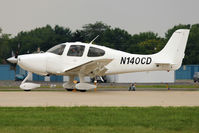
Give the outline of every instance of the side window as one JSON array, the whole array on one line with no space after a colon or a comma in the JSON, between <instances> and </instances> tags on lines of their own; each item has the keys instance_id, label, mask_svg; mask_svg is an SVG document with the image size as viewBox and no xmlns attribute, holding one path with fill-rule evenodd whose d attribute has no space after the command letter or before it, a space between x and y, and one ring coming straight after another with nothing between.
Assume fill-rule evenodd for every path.
<instances>
[{"instance_id":1,"label":"side window","mask_svg":"<svg viewBox=\"0 0 199 133\"><path fill-rule=\"evenodd\" d=\"M105 51L101 49L93 47L90 47L87 55L89 57L96 57L103 56L105 53Z\"/></svg>"},{"instance_id":2,"label":"side window","mask_svg":"<svg viewBox=\"0 0 199 133\"><path fill-rule=\"evenodd\" d=\"M76 56L81 57L83 54L85 47L86 46L78 45L71 45L67 54L67 56Z\"/></svg>"}]
</instances>

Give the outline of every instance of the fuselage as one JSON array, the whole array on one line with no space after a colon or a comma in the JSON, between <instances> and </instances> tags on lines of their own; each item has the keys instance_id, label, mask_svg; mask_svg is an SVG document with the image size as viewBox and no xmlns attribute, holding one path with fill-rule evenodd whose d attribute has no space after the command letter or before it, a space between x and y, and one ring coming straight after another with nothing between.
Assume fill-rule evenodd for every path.
<instances>
[{"instance_id":1,"label":"fuselage","mask_svg":"<svg viewBox=\"0 0 199 133\"><path fill-rule=\"evenodd\" d=\"M19 66L28 71L42 75L48 75L52 74L59 75L67 75L64 70L71 69L86 63L92 61L100 59L112 59L112 61L105 67L107 68L106 75L111 74L125 73L130 72L149 71L162 69L162 68L155 66L157 65L153 62L157 59L152 55L146 55L132 54L109 48L102 46L78 42L74 42L76 43L65 43L58 45L57 45L46 52L44 53L29 54L25 55L20 55L18 58L18 62ZM78 46L80 52L75 55L72 54L71 48L76 47L74 46ZM168 67L164 69L166 70L170 69Z\"/></svg>"}]
</instances>

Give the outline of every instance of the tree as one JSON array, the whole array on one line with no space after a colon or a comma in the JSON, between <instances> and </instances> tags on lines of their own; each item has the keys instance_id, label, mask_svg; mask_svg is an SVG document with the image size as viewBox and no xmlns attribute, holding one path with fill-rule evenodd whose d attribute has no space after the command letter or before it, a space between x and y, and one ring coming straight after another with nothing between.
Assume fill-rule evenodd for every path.
<instances>
[{"instance_id":1,"label":"tree","mask_svg":"<svg viewBox=\"0 0 199 133\"><path fill-rule=\"evenodd\" d=\"M169 39L176 30L181 29L190 29L190 24L185 25L183 24L178 24L180 25L176 25L172 28L168 30L165 34L165 39L168 40L169 40Z\"/></svg>"},{"instance_id":2,"label":"tree","mask_svg":"<svg viewBox=\"0 0 199 133\"><path fill-rule=\"evenodd\" d=\"M37 28L28 32L20 32L17 36L12 39L12 48L16 50L17 49L17 45L20 44L21 46L20 50L20 54L28 53L26 52L28 51L31 53L37 50L38 46L42 51L45 51L51 47L57 44L58 44L71 41L72 39L72 34L70 29L69 28L65 28L57 25L53 28L49 25L44 26L46 27Z\"/></svg>"},{"instance_id":3,"label":"tree","mask_svg":"<svg viewBox=\"0 0 199 133\"><path fill-rule=\"evenodd\" d=\"M154 53L162 48L162 46L164 43L164 39L160 38L157 33L149 32L141 32L141 33L133 35L131 39L130 44L131 44L127 51L128 52L136 54L149 54ZM150 44L147 44L148 43Z\"/></svg>"},{"instance_id":4,"label":"tree","mask_svg":"<svg viewBox=\"0 0 199 133\"><path fill-rule=\"evenodd\" d=\"M115 29L107 29L104 33L102 37L101 42L98 44L104 45L116 49L120 50L124 50L124 51L128 48L130 44L129 42L132 36L126 31L122 29L118 28L113 28Z\"/></svg>"},{"instance_id":5,"label":"tree","mask_svg":"<svg viewBox=\"0 0 199 133\"><path fill-rule=\"evenodd\" d=\"M4 34L3 35L2 30L0 27L0 63L6 63L5 59L9 57L10 55L9 54L11 53L9 43L10 45L10 34Z\"/></svg>"},{"instance_id":6,"label":"tree","mask_svg":"<svg viewBox=\"0 0 199 133\"><path fill-rule=\"evenodd\" d=\"M82 27L82 30L77 30L74 35L73 38L79 39L78 40L78 41L80 40L84 40L84 42L88 42L92 41L95 37L99 35L99 38L95 41L96 43L101 41L102 35L103 37L104 32L110 29L110 26L107 25L101 22L97 22L93 24L87 24Z\"/></svg>"},{"instance_id":7,"label":"tree","mask_svg":"<svg viewBox=\"0 0 199 133\"><path fill-rule=\"evenodd\" d=\"M199 24L195 24L191 26L189 37L187 47L185 51L185 57L183 61L183 64L199 64Z\"/></svg>"},{"instance_id":8,"label":"tree","mask_svg":"<svg viewBox=\"0 0 199 133\"><path fill-rule=\"evenodd\" d=\"M189 25L184 25L180 24L178 25L177 25L167 31L165 35L166 40L168 40L171 36L173 33L174 32L178 29L190 29L190 32L186 48L185 53L185 57L183 61L183 64L199 64L199 53L198 55L199 47L199 24L195 24L191 26L188 24Z\"/></svg>"},{"instance_id":9,"label":"tree","mask_svg":"<svg viewBox=\"0 0 199 133\"><path fill-rule=\"evenodd\" d=\"M139 43L138 46L140 50L138 51L141 51L145 54L153 54L158 52L162 49L164 45L164 41L163 41L160 39L150 39L152 40L147 40Z\"/></svg>"},{"instance_id":10,"label":"tree","mask_svg":"<svg viewBox=\"0 0 199 133\"><path fill-rule=\"evenodd\" d=\"M54 27L55 38L56 42L62 43L66 42L70 42L72 39L72 33L70 29L69 28L65 28L57 25Z\"/></svg>"}]
</instances>

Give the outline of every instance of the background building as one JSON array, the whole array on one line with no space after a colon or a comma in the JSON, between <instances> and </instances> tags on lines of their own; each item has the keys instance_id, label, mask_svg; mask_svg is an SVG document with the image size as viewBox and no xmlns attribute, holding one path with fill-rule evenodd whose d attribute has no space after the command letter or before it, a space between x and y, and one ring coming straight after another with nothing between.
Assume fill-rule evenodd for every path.
<instances>
[{"instance_id":1,"label":"background building","mask_svg":"<svg viewBox=\"0 0 199 133\"><path fill-rule=\"evenodd\" d=\"M190 80L192 79L195 72L199 72L199 65L182 65L181 68L174 72L175 71L166 72L168 71L160 71L144 72L140 72L121 74L113 75L109 75L107 76L107 80L108 82L123 83L129 83L133 82L142 83L171 83L176 81L174 80ZM0 65L0 80L15 80L15 74L16 76L21 78L26 76L27 74L27 72L22 69L18 66L17 65L16 70L11 69L11 66L9 65ZM44 81L59 82L63 82L68 81L68 76L53 76L53 75L48 77L46 76L41 76L36 74L32 74L30 80L35 81ZM88 77L87 77L84 79L88 82L90 82L90 78ZM76 80L78 80L78 77L76 77Z\"/></svg>"}]
</instances>

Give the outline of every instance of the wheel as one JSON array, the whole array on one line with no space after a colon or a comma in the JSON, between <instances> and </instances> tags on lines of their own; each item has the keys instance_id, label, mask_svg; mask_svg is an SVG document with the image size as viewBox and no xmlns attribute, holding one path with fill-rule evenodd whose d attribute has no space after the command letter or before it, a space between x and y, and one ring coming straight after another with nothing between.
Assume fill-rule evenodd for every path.
<instances>
[{"instance_id":1,"label":"wheel","mask_svg":"<svg viewBox=\"0 0 199 133\"><path fill-rule=\"evenodd\" d=\"M86 90L80 90L80 92L86 92Z\"/></svg>"},{"instance_id":2,"label":"wheel","mask_svg":"<svg viewBox=\"0 0 199 133\"><path fill-rule=\"evenodd\" d=\"M86 90L78 90L77 88L77 91L84 92L88 91Z\"/></svg>"},{"instance_id":3,"label":"wheel","mask_svg":"<svg viewBox=\"0 0 199 133\"><path fill-rule=\"evenodd\" d=\"M73 89L66 88L67 91L73 91Z\"/></svg>"},{"instance_id":4,"label":"wheel","mask_svg":"<svg viewBox=\"0 0 199 133\"><path fill-rule=\"evenodd\" d=\"M23 91L27 91L27 92L32 90L25 90Z\"/></svg>"}]
</instances>

